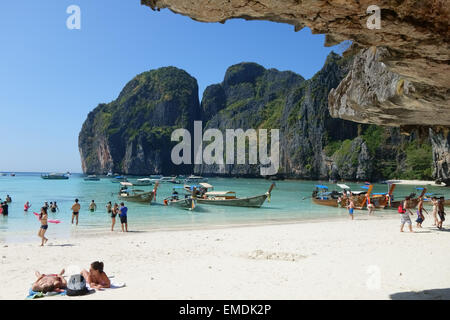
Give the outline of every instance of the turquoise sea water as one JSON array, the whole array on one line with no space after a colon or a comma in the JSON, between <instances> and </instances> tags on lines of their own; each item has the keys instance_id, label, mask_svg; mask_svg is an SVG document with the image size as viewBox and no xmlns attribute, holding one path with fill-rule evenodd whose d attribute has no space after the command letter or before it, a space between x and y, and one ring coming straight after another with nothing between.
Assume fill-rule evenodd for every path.
<instances>
[{"instance_id":1,"label":"turquoise sea water","mask_svg":"<svg viewBox=\"0 0 450 320\"><path fill-rule=\"evenodd\" d=\"M50 224L47 233L49 237L59 237L70 236L76 230L109 230L111 221L110 217L106 212L105 206L108 201L119 202L117 195L119 184L111 182L111 178L103 178L99 181L84 181L82 175L73 174L69 180L42 180L39 173L17 173L15 177L5 176L0 177L0 197L3 201L8 193L14 201L9 205L9 217L0 216L0 241L21 241L36 240L39 222L33 212L38 212L44 201L57 201L60 211L56 213L49 212L49 218L62 220L61 224ZM334 190L334 185L327 182L288 180L277 181L270 202L265 202L262 208L246 208L199 205L194 212L163 206L163 199L171 195L173 184L161 184L157 193L157 202L151 205L127 202L129 230L147 230L181 228L200 228L214 226L221 226L266 223L275 223L322 218L345 217L348 212L344 209L332 208L313 204L310 198L311 192L315 184L324 184ZM258 195L266 192L272 182L264 179L222 178L209 178L208 182L214 186L216 190L236 191L238 197ZM75 198L80 199L81 208L78 227L71 226L71 207ZM394 194L399 197L415 191L415 186L398 185ZM430 187L428 191L450 196L449 188ZM387 184L375 184L373 192L387 192ZM93 214L87 210L91 200L95 200L98 208ZM27 214L23 210L23 205L27 200L33 205ZM360 190L361 184L347 183L353 190ZM395 210L383 210L383 215L396 214ZM117 218L115 229L120 230L120 224ZM151 190L153 186L138 188Z\"/></svg>"}]
</instances>

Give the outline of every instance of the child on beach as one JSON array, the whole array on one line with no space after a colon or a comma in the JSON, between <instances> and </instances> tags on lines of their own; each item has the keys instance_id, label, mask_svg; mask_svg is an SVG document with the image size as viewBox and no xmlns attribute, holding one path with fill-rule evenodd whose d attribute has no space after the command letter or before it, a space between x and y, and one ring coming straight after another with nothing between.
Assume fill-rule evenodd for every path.
<instances>
[{"instance_id":1,"label":"child on beach","mask_svg":"<svg viewBox=\"0 0 450 320\"><path fill-rule=\"evenodd\" d=\"M423 202L424 202L422 197L420 197L419 200L417 211L417 213L418 217L416 221L417 225L418 228L422 228L422 224L425 219L425 218L422 212L424 211L428 214L427 210L423 207Z\"/></svg>"},{"instance_id":2,"label":"child on beach","mask_svg":"<svg viewBox=\"0 0 450 320\"><path fill-rule=\"evenodd\" d=\"M72 225L75 217L76 219L76 225L78 225L78 217L81 207L79 203L78 204L79 200L77 199L75 199L75 203L73 205L71 209L72 209Z\"/></svg>"},{"instance_id":3,"label":"child on beach","mask_svg":"<svg viewBox=\"0 0 450 320\"><path fill-rule=\"evenodd\" d=\"M41 246L42 246L49 240L44 236L46 232L48 227L48 223L47 221L48 219L47 208L43 207L42 206L41 211L39 217L41 224L38 234L42 241L41 242Z\"/></svg>"},{"instance_id":4,"label":"child on beach","mask_svg":"<svg viewBox=\"0 0 450 320\"><path fill-rule=\"evenodd\" d=\"M97 206L94 201L95 200L92 200L89 206L89 210L92 212L96 211L97 207Z\"/></svg>"},{"instance_id":5,"label":"child on beach","mask_svg":"<svg viewBox=\"0 0 450 320\"><path fill-rule=\"evenodd\" d=\"M403 230L405 223L407 223L409 228L410 232L413 232L412 227L412 223L409 214L413 215L412 214L412 212L408 209L410 197L406 197L404 201L398 208L398 213L400 213L401 217L401 225L400 232L403 232Z\"/></svg>"},{"instance_id":6,"label":"child on beach","mask_svg":"<svg viewBox=\"0 0 450 320\"><path fill-rule=\"evenodd\" d=\"M349 200L349 205L347 206L349 214L352 220L354 220L354 209L355 207L354 202L352 197L350 197Z\"/></svg>"},{"instance_id":7,"label":"child on beach","mask_svg":"<svg viewBox=\"0 0 450 320\"><path fill-rule=\"evenodd\" d=\"M124 232L124 224L125 226L125 231L128 232L127 225L127 212L128 208L126 207L125 206L123 202L122 201L121 205L119 217L120 217L122 232Z\"/></svg>"}]
</instances>

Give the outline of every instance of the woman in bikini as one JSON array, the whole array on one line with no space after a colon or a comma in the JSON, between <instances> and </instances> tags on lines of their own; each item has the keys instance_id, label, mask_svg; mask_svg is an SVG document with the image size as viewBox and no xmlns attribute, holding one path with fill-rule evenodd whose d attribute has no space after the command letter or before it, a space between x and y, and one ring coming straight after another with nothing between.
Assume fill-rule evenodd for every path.
<instances>
[{"instance_id":1,"label":"woman in bikini","mask_svg":"<svg viewBox=\"0 0 450 320\"><path fill-rule=\"evenodd\" d=\"M103 270L104 265L103 262L95 261L95 262L91 263L90 269L89 271L85 270L85 269L81 271L81 275L86 279L86 281L92 289L97 289L97 290L105 288L110 288L111 284L109 279L106 274Z\"/></svg>"},{"instance_id":2,"label":"woman in bikini","mask_svg":"<svg viewBox=\"0 0 450 320\"><path fill-rule=\"evenodd\" d=\"M111 216L112 222L111 230L112 232L115 224L116 217L119 212L119 207L117 203L115 203L111 213Z\"/></svg>"},{"instance_id":3,"label":"woman in bikini","mask_svg":"<svg viewBox=\"0 0 450 320\"><path fill-rule=\"evenodd\" d=\"M46 207L42 207L41 210L39 217L41 224L38 234L38 236L42 239L41 246L42 246L49 240L44 236L48 227L48 218L47 209Z\"/></svg>"}]
</instances>

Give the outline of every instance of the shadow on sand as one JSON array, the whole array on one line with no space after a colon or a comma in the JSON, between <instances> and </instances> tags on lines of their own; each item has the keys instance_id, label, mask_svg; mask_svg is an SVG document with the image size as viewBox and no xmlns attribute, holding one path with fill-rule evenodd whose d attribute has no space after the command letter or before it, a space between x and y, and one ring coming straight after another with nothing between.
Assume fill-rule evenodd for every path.
<instances>
[{"instance_id":1,"label":"shadow on sand","mask_svg":"<svg viewBox=\"0 0 450 320\"><path fill-rule=\"evenodd\" d=\"M415 292L414 291L408 292L401 292L389 295L392 300L450 300L450 288L445 288L443 289L432 289Z\"/></svg>"}]
</instances>

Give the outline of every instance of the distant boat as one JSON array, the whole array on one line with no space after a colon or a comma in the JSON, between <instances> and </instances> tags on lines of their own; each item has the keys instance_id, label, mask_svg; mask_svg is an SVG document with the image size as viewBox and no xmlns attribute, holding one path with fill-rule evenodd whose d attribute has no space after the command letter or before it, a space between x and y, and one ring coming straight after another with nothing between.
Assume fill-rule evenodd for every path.
<instances>
[{"instance_id":1,"label":"distant boat","mask_svg":"<svg viewBox=\"0 0 450 320\"><path fill-rule=\"evenodd\" d=\"M271 199L270 198L271 192L275 186L275 183L272 183L269 189L265 194L254 196L242 198L237 198L235 191L216 191L206 192L203 197L197 198L197 204L214 205L228 206L245 207L261 207L267 198Z\"/></svg>"},{"instance_id":2,"label":"distant boat","mask_svg":"<svg viewBox=\"0 0 450 320\"><path fill-rule=\"evenodd\" d=\"M138 179L132 184L135 186L149 186L153 184L153 180L149 178L141 178L143 179Z\"/></svg>"},{"instance_id":3,"label":"distant boat","mask_svg":"<svg viewBox=\"0 0 450 320\"><path fill-rule=\"evenodd\" d=\"M50 180L66 180L70 178L65 174L61 173L51 173L49 174L45 174L41 175L42 180L43 179Z\"/></svg>"},{"instance_id":4,"label":"distant boat","mask_svg":"<svg viewBox=\"0 0 450 320\"><path fill-rule=\"evenodd\" d=\"M0 176L7 176L7 174L5 173L0 173Z\"/></svg>"},{"instance_id":5,"label":"distant boat","mask_svg":"<svg viewBox=\"0 0 450 320\"><path fill-rule=\"evenodd\" d=\"M113 183L126 182L128 181L126 177L122 176L115 176L112 180L111 182Z\"/></svg>"},{"instance_id":6,"label":"distant boat","mask_svg":"<svg viewBox=\"0 0 450 320\"><path fill-rule=\"evenodd\" d=\"M113 172L111 171L109 171L106 176L108 177L112 177L113 176Z\"/></svg>"},{"instance_id":7,"label":"distant boat","mask_svg":"<svg viewBox=\"0 0 450 320\"><path fill-rule=\"evenodd\" d=\"M177 177L173 176L171 177L161 177L158 181L161 183L168 183L179 184L181 183L178 179L177 181Z\"/></svg>"},{"instance_id":8,"label":"distant boat","mask_svg":"<svg viewBox=\"0 0 450 320\"><path fill-rule=\"evenodd\" d=\"M86 181L100 181L100 177L99 179L96 175L90 175L87 177L83 179Z\"/></svg>"},{"instance_id":9,"label":"distant boat","mask_svg":"<svg viewBox=\"0 0 450 320\"><path fill-rule=\"evenodd\" d=\"M17 175L15 173L11 173L11 174L9 175L13 177Z\"/></svg>"},{"instance_id":10,"label":"distant boat","mask_svg":"<svg viewBox=\"0 0 450 320\"><path fill-rule=\"evenodd\" d=\"M184 182L187 184L193 183L208 182L208 178L203 177L199 176L191 175L190 176L186 178Z\"/></svg>"}]
</instances>

